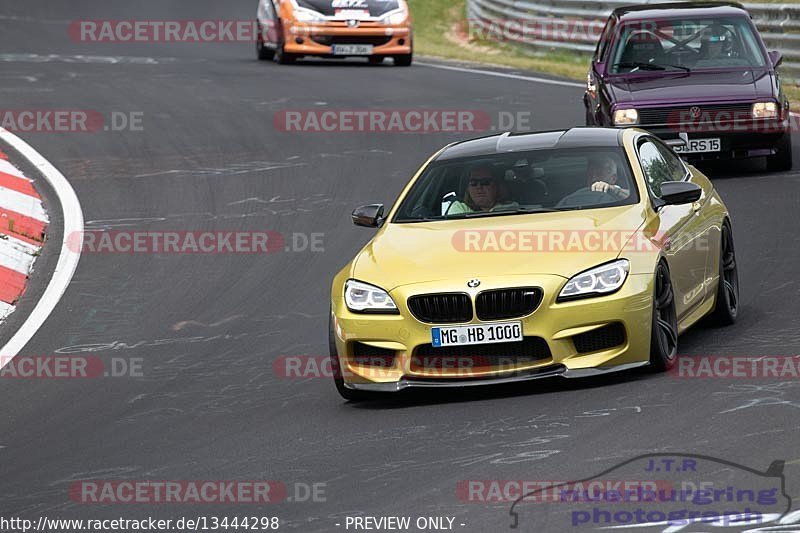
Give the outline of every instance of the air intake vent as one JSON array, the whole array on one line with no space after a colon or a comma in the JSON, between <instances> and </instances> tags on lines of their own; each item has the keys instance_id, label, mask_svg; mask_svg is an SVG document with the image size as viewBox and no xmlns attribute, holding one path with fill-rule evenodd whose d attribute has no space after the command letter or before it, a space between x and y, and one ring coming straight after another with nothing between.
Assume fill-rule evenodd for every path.
<instances>
[{"instance_id":1,"label":"air intake vent","mask_svg":"<svg viewBox=\"0 0 800 533\"><path fill-rule=\"evenodd\" d=\"M625 331L624 326L620 323L614 323L592 331L574 336L572 337L576 350L580 353L587 353L610 349L624 344L625 340Z\"/></svg>"}]
</instances>

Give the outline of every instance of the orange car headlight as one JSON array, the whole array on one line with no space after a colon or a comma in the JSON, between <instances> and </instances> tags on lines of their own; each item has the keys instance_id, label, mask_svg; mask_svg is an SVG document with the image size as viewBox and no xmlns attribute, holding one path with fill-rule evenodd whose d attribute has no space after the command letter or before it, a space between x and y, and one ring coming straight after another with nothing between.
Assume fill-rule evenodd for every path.
<instances>
[{"instance_id":1,"label":"orange car headlight","mask_svg":"<svg viewBox=\"0 0 800 533\"><path fill-rule=\"evenodd\" d=\"M306 23L313 23L324 22L325 20L324 16L312 10L298 7L299 8L295 8L294 17L297 22Z\"/></svg>"},{"instance_id":2,"label":"orange car headlight","mask_svg":"<svg viewBox=\"0 0 800 533\"><path fill-rule=\"evenodd\" d=\"M381 23L385 25L398 25L403 24L407 21L408 17L408 12L403 9L399 9L401 10L396 10L387 14L381 18Z\"/></svg>"}]
</instances>

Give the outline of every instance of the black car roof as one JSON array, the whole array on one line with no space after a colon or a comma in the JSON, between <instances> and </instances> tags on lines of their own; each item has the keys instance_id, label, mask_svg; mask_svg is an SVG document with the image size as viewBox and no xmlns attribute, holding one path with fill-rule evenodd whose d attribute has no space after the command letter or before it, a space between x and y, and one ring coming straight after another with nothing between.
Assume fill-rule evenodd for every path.
<instances>
[{"instance_id":1,"label":"black car roof","mask_svg":"<svg viewBox=\"0 0 800 533\"><path fill-rule=\"evenodd\" d=\"M663 17L697 16L699 11L707 11L711 14L722 16L749 16L744 6L736 2L676 2L674 3L648 4L626 6L617 8L612 12L612 16L627 19L647 19Z\"/></svg>"},{"instance_id":2,"label":"black car roof","mask_svg":"<svg viewBox=\"0 0 800 533\"><path fill-rule=\"evenodd\" d=\"M560 130L531 133L507 133L460 142L448 147L437 157L437 161L449 160L467 157L478 157L506 153L512 153L543 149L569 148L606 147L618 147L622 145L623 130L611 128L593 128L579 127L566 130Z\"/></svg>"}]
</instances>

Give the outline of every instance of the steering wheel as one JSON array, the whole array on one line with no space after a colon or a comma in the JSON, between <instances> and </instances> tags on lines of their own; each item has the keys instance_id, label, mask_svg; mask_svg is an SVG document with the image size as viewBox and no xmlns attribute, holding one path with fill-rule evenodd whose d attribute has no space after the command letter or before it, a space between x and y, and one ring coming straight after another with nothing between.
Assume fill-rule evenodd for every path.
<instances>
[{"instance_id":1,"label":"steering wheel","mask_svg":"<svg viewBox=\"0 0 800 533\"><path fill-rule=\"evenodd\" d=\"M606 192L594 191L589 187L584 187L569 195L563 198L556 204L555 208L570 208L617 202L620 199Z\"/></svg>"}]
</instances>

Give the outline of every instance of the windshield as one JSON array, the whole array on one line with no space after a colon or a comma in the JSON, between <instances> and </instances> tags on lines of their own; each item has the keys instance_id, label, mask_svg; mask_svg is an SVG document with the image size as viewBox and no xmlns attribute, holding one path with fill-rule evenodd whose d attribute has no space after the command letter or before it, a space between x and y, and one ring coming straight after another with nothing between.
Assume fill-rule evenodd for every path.
<instances>
[{"instance_id":1,"label":"windshield","mask_svg":"<svg viewBox=\"0 0 800 533\"><path fill-rule=\"evenodd\" d=\"M611 56L611 73L625 73L646 70L682 70L747 67L765 67L765 60L752 26L748 19L737 17L725 19L664 20L630 23L622 26L615 49Z\"/></svg>"},{"instance_id":2,"label":"windshield","mask_svg":"<svg viewBox=\"0 0 800 533\"><path fill-rule=\"evenodd\" d=\"M428 166L403 200L393 220L399 223L511 215L598 208L638 203L638 193L622 148L557 149L467 158L449 161L435 162Z\"/></svg>"}]
</instances>

